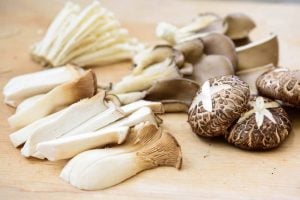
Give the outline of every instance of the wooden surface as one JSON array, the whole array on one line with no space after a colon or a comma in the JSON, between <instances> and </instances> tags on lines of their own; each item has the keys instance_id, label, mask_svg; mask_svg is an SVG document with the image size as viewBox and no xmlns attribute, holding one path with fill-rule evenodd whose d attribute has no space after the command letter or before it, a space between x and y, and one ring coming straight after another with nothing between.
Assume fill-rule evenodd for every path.
<instances>
[{"instance_id":1,"label":"wooden surface","mask_svg":"<svg viewBox=\"0 0 300 200\"><path fill-rule=\"evenodd\" d=\"M300 199L300 120L299 113L291 113L293 121L293 131L281 147L273 151L267 152L249 152L240 150L229 145L221 139L205 139L195 136L186 122L187 118L186 114L171 114L163 116L165 126L178 140L181 145L183 154L183 167L181 171L171 168L159 168L142 173L123 183L109 189L101 191L89 192L78 190L61 180L58 176L66 161L50 162L33 159L26 159L21 156L19 149L15 149L8 140L8 136L11 132L6 119L15 111L0 102L0 125L1 129L0 140L0 199L90 199L231 199ZM279 35L281 53L280 58L280 65L292 68L300 67L300 20L300 4L277 4L244 2L238 1L231 2L207 1L175 1L107 0L102 2L117 15L132 34L144 41L155 42L154 31L155 24L160 21L167 21L180 25L189 20L199 12L206 12L213 11L223 16L230 12L240 11L249 14L257 23L257 28L253 34L253 38L273 32ZM56 12L62 7L64 1L0 0L0 89L13 76L42 69L39 65L31 61L29 54L30 45L39 39ZM117 81L124 75L129 73L130 64L123 63L95 69L100 82ZM83 5L88 2L82 0L79 4Z\"/></svg>"}]
</instances>

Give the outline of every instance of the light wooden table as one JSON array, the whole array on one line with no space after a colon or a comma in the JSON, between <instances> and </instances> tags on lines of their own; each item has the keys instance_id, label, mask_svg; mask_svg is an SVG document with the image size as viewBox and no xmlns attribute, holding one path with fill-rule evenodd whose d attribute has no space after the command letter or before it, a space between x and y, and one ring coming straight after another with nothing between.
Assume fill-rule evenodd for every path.
<instances>
[{"instance_id":1,"label":"light wooden table","mask_svg":"<svg viewBox=\"0 0 300 200\"><path fill-rule=\"evenodd\" d=\"M81 191L62 181L58 176L66 161L50 162L22 158L19 149L15 149L7 139L11 131L7 123L8 116L12 114L14 110L0 102L0 125L1 129L0 140L0 199L69 199L73 200L82 199L194 199L300 199L300 118L298 113L292 113L293 125L293 131L283 145L275 151L255 153L240 150L229 145L221 139L212 140L200 138L194 135L186 122L187 118L185 114L170 114L163 117L165 126L178 140L181 145L183 153L183 167L181 171L171 168L159 168L142 173L131 179L107 190L91 192ZM273 32L279 35L281 53L280 58L280 65L292 68L300 67L300 4L280 4L244 2L195 1L187 0L183 1L135 0L102 0L103 4L113 11L130 31L134 35L142 40L151 42L155 42L154 31L155 24L160 21L167 21L179 25L188 21L199 12L213 11L223 16L230 12L244 12L251 16L257 23L257 28L253 34L253 38L265 35L269 32ZM0 89L13 76L42 69L39 65L31 61L29 54L29 48L32 43L38 40L55 14L63 6L63 1L14 0L8 1L0 0ZM124 75L129 73L130 64L124 63L95 69L100 82L117 81ZM80 1L81 6L88 1Z\"/></svg>"}]
</instances>

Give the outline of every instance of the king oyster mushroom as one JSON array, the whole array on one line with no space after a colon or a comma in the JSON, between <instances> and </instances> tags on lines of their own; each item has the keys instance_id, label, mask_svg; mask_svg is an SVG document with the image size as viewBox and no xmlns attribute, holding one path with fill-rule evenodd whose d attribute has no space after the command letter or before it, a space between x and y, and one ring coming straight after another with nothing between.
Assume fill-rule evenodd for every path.
<instances>
[{"instance_id":1,"label":"king oyster mushroom","mask_svg":"<svg viewBox=\"0 0 300 200\"><path fill-rule=\"evenodd\" d=\"M199 88L199 86L196 82L186 79L181 79L176 79L160 81L156 82L149 90L148 88L146 95L144 99L152 101L160 101L163 105L165 113L166 112L187 112L187 111L189 107L192 102L192 100L196 93Z\"/></svg>"},{"instance_id":2,"label":"king oyster mushroom","mask_svg":"<svg viewBox=\"0 0 300 200\"><path fill-rule=\"evenodd\" d=\"M244 108L247 104L249 97L249 86L244 82L237 77L230 75L212 78L205 82L199 90L197 94L194 98L192 104L189 109L188 116L188 121L191 126L193 131L197 134L201 136L211 137L215 136L219 136L225 134L234 121L237 120L244 111Z\"/></svg>"},{"instance_id":3,"label":"king oyster mushroom","mask_svg":"<svg viewBox=\"0 0 300 200\"><path fill-rule=\"evenodd\" d=\"M258 93L256 85L256 81L259 76L265 72L271 70L275 68L276 67L272 64L268 64L268 65L258 67L249 69L241 70L235 73L237 74L235 75L239 76L240 79L244 81L249 85L250 89L250 93L254 95L255 95Z\"/></svg>"},{"instance_id":4,"label":"king oyster mushroom","mask_svg":"<svg viewBox=\"0 0 300 200\"><path fill-rule=\"evenodd\" d=\"M201 39L204 45L204 53L207 55L222 55L228 58L231 62L234 67L235 68L236 68L238 61L237 55L235 50L235 46L233 42L226 36L222 34L218 33L212 33L202 37L201 38Z\"/></svg>"},{"instance_id":5,"label":"king oyster mushroom","mask_svg":"<svg viewBox=\"0 0 300 200\"><path fill-rule=\"evenodd\" d=\"M271 34L271 35L264 39L259 41L253 42L249 44L236 48L237 55L238 59L238 70L242 70L270 64L277 66L279 57L279 48L277 36L273 34Z\"/></svg>"},{"instance_id":6,"label":"king oyster mushroom","mask_svg":"<svg viewBox=\"0 0 300 200\"><path fill-rule=\"evenodd\" d=\"M226 35L232 39L233 40L239 40L243 39L248 38L249 32L254 29L256 25L255 24L253 20L248 16L242 13L231 13L225 17L225 22L227 23L228 27L226 33Z\"/></svg>"},{"instance_id":7,"label":"king oyster mushroom","mask_svg":"<svg viewBox=\"0 0 300 200\"><path fill-rule=\"evenodd\" d=\"M294 106L299 107L300 105L300 72L299 70L291 71L287 69L283 68L279 68L267 72L263 74L259 77L258 78L256 83L259 93L265 96L275 99L280 100L286 105Z\"/></svg>"},{"instance_id":8,"label":"king oyster mushroom","mask_svg":"<svg viewBox=\"0 0 300 200\"><path fill-rule=\"evenodd\" d=\"M242 149L253 150L266 150L274 148L279 146L285 139L288 135L291 129L291 124L287 114L284 109L280 107L278 103L267 98L259 96L251 96L247 106L247 111L241 116L236 124L232 127L231 131L226 133L225 137L228 142Z\"/></svg>"}]
</instances>

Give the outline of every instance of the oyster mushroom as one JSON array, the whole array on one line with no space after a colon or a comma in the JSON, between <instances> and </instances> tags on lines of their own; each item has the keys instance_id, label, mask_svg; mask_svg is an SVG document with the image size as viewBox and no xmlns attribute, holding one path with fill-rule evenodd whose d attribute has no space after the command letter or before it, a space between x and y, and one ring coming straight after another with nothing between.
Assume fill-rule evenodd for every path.
<instances>
[{"instance_id":1,"label":"oyster mushroom","mask_svg":"<svg viewBox=\"0 0 300 200\"><path fill-rule=\"evenodd\" d=\"M285 105L299 107L300 105L300 72L299 70L291 71L287 69L283 68L279 68L267 72L263 74L257 79L256 84L259 93L267 97L269 97L273 99L281 100Z\"/></svg>"},{"instance_id":2,"label":"oyster mushroom","mask_svg":"<svg viewBox=\"0 0 300 200\"><path fill-rule=\"evenodd\" d=\"M144 99L151 101L158 101L162 103L164 108L165 113L166 112L187 112L188 108L190 105L194 96L199 88L199 86L196 82L186 79L173 79L171 80L159 81L155 83L152 87L148 89L146 95Z\"/></svg>"},{"instance_id":3,"label":"oyster mushroom","mask_svg":"<svg viewBox=\"0 0 300 200\"><path fill-rule=\"evenodd\" d=\"M231 62L234 68L236 68L238 63L238 58L235 49L234 43L226 36L222 34L216 33L212 33L210 34L200 38L201 39L204 45L204 53L207 55L222 55L228 58Z\"/></svg>"},{"instance_id":4,"label":"oyster mushroom","mask_svg":"<svg viewBox=\"0 0 300 200\"><path fill-rule=\"evenodd\" d=\"M201 136L211 137L216 136L224 135L233 122L238 119L243 112L248 101L249 97L249 86L244 82L237 77L232 75L228 75L210 79L203 84L194 98L192 104L189 109L188 116L188 121L191 126L193 131L197 134Z\"/></svg>"},{"instance_id":5,"label":"oyster mushroom","mask_svg":"<svg viewBox=\"0 0 300 200\"><path fill-rule=\"evenodd\" d=\"M174 44L174 48L178 50L183 54L184 58L184 62L187 63L194 64L200 59L203 54L204 48L204 46L201 40L199 39L193 39L193 40L182 42L175 45Z\"/></svg>"},{"instance_id":6,"label":"oyster mushroom","mask_svg":"<svg viewBox=\"0 0 300 200\"><path fill-rule=\"evenodd\" d=\"M265 72L271 70L275 68L273 64L269 64L269 65L259 67L248 69L243 70L236 72L236 74L240 79L244 81L249 85L250 89L250 94L256 95L258 93L256 85L256 81L259 76Z\"/></svg>"},{"instance_id":7,"label":"oyster mushroom","mask_svg":"<svg viewBox=\"0 0 300 200\"><path fill-rule=\"evenodd\" d=\"M177 27L171 24L165 22L159 23L157 27L156 28L156 36L160 38L165 40L171 44L179 43L185 41L192 40L196 38L200 37L206 34L214 32L220 33L222 34L226 32L227 28L227 24L225 23L224 23L223 19L216 15L217 14L209 13L203 13L205 14L200 14L195 18L193 19L191 23L187 25L180 28Z\"/></svg>"},{"instance_id":8,"label":"oyster mushroom","mask_svg":"<svg viewBox=\"0 0 300 200\"><path fill-rule=\"evenodd\" d=\"M237 55L238 59L238 70L242 70L270 64L277 66L279 57L279 48L277 36L273 34L271 34L271 35L264 39L259 41L253 42L244 46L243 46L236 48Z\"/></svg>"},{"instance_id":9,"label":"oyster mushroom","mask_svg":"<svg viewBox=\"0 0 300 200\"><path fill-rule=\"evenodd\" d=\"M278 103L267 98L262 97L258 96L252 96L249 101L246 112L241 116L236 124L232 127L231 131L226 133L225 137L228 142L242 149L253 150L266 150L274 148L279 146L286 138L291 130L291 124L287 114L284 109L280 107Z\"/></svg>"},{"instance_id":10,"label":"oyster mushroom","mask_svg":"<svg viewBox=\"0 0 300 200\"><path fill-rule=\"evenodd\" d=\"M226 35L232 39L233 40L240 40L248 37L250 31L254 29L256 25L255 24L253 20L248 16L242 13L231 13L225 17L225 22L227 23L228 27L226 33Z\"/></svg>"},{"instance_id":11,"label":"oyster mushroom","mask_svg":"<svg viewBox=\"0 0 300 200\"><path fill-rule=\"evenodd\" d=\"M195 64L193 73L189 78L193 79L195 81L200 84L202 84L210 78L211 78L224 75L233 75L234 73L234 68L232 64L228 58L224 56L220 55L203 55L201 59Z\"/></svg>"},{"instance_id":12,"label":"oyster mushroom","mask_svg":"<svg viewBox=\"0 0 300 200\"><path fill-rule=\"evenodd\" d=\"M92 97L96 92L96 78L93 72L89 70L76 79L58 86L51 90L25 109L23 109L11 116L8 120L11 126L16 129L21 128L54 112L58 107L66 106L88 97Z\"/></svg>"},{"instance_id":13,"label":"oyster mushroom","mask_svg":"<svg viewBox=\"0 0 300 200\"><path fill-rule=\"evenodd\" d=\"M184 59L184 58L181 52L175 49L170 45L156 45L148 50L142 51L133 58L135 67L132 72L132 74L136 75L141 73L144 69L154 64L162 62L168 58L173 58L175 62L176 66L180 67L183 65Z\"/></svg>"}]
</instances>

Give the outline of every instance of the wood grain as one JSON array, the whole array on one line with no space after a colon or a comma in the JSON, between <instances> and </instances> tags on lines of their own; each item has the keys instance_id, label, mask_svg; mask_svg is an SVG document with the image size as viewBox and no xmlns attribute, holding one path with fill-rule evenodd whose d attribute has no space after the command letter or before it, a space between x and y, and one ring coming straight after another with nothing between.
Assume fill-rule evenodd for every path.
<instances>
[{"instance_id":1,"label":"wood grain","mask_svg":"<svg viewBox=\"0 0 300 200\"><path fill-rule=\"evenodd\" d=\"M107 190L91 192L81 191L70 186L58 177L66 161L54 162L41 161L34 159L26 159L21 156L19 149L15 149L8 140L8 135L12 132L7 123L7 118L15 111L1 102L0 125L1 129L0 140L0 199L145 199L290 199L300 199L300 118L298 112L290 112L293 123L293 131L284 144L274 151L254 153L240 150L229 145L223 139L206 139L200 138L193 134L187 122L187 116L183 114L170 114L163 116L165 126L178 140L182 147L183 155L183 167L181 171L171 168L159 168L142 173L131 179ZM257 23L257 28L252 35L253 38L258 38L271 32L278 33L280 42L280 65L292 68L299 68L300 36L300 4L279 4L237 1L194 1L154 0L150 1L126 0L121 1L113 0L106 0L102 3L113 11L130 31L134 35L144 41L155 42L154 32L155 24L160 21L167 21L179 25L188 21L199 12L213 11L223 16L230 12L240 11L249 14ZM55 14L63 6L63 1L14 0L0 2L0 89L13 76L42 69L39 65L31 61L29 54L30 45L39 39ZM95 68L99 81L103 83L119 80L123 75L128 74L131 67L130 63L120 63L112 66ZM81 0L79 4L84 5L88 2Z\"/></svg>"}]
</instances>

